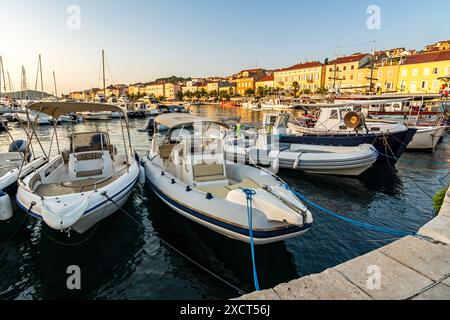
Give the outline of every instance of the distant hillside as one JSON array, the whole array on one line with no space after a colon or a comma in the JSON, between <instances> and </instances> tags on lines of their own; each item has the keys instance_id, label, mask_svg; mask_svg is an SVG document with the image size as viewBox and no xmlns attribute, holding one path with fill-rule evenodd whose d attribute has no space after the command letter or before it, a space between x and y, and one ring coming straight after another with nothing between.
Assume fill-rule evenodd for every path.
<instances>
[{"instance_id":1,"label":"distant hillside","mask_svg":"<svg viewBox=\"0 0 450 320\"><path fill-rule=\"evenodd\" d=\"M175 83L188 81L193 80L189 77L190 78L186 78L175 76L171 76L164 78L156 79L155 82L162 82Z\"/></svg>"},{"instance_id":2,"label":"distant hillside","mask_svg":"<svg viewBox=\"0 0 450 320\"><path fill-rule=\"evenodd\" d=\"M42 93L39 91L29 90L25 90L27 91L18 91L10 93L2 93L1 95L2 97L19 98L26 98L30 100L41 99L42 97ZM44 98L52 97L52 95L44 92Z\"/></svg>"}]
</instances>

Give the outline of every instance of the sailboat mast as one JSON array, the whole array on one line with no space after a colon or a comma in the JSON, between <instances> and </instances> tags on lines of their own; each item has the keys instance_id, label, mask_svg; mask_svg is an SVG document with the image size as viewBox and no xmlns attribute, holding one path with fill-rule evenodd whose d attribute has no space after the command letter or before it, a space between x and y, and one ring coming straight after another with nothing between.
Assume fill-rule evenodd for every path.
<instances>
[{"instance_id":1,"label":"sailboat mast","mask_svg":"<svg viewBox=\"0 0 450 320\"><path fill-rule=\"evenodd\" d=\"M54 84L55 96L57 100L58 98L58 94L57 90L56 81L55 71L53 71L53 80Z\"/></svg>"},{"instance_id":2,"label":"sailboat mast","mask_svg":"<svg viewBox=\"0 0 450 320\"><path fill-rule=\"evenodd\" d=\"M43 81L42 66L41 55L39 55L39 63L40 73L41 89L41 98L44 99L44 92Z\"/></svg>"},{"instance_id":3,"label":"sailboat mast","mask_svg":"<svg viewBox=\"0 0 450 320\"><path fill-rule=\"evenodd\" d=\"M15 99L16 97L16 93L15 93L13 88L12 85L10 76L9 71L7 71L7 75L9 86L9 90L12 95L15 95L11 98Z\"/></svg>"},{"instance_id":4,"label":"sailboat mast","mask_svg":"<svg viewBox=\"0 0 450 320\"><path fill-rule=\"evenodd\" d=\"M370 85L369 92L373 92L374 87L373 82L374 78L373 76L374 72L375 60L375 41L373 42L372 57L371 70L370 81Z\"/></svg>"},{"instance_id":5,"label":"sailboat mast","mask_svg":"<svg viewBox=\"0 0 450 320\"><path fill-rule=\"evenodd\" d=\"M102 62L103 78L103 86L104 98L106 101L106 87L105 70L105 54L103 49L102 51Z\"/></svg>"},{"instance_id":6,"label":"sailboat mast","mask_svg":"<svg viewBox=\"0 0 450 320\"><path fill-rule=\"evenodd\" d=\"M0 100L2 96L2 80L1 76L3 73L3 67L2 58L0 55ZM5 89L5 93L6 95L6 91Z\"/></svg>"}]
</instances>

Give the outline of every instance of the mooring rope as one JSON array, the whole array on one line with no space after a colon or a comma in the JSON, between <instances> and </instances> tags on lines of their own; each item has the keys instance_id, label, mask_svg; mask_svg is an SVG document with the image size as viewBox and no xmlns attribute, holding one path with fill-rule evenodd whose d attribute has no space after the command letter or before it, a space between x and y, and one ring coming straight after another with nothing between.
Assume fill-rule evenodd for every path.
<instances>
[{"instance_id":1,"label":"mooring rope","mask_svg":"<svg viewBox=\"0 0 450 320\"><path fill-rule=\"evenodd\" d=\"M411 236L436 244L442 243L430 237L422 235L416 232L403 231L391 228L379 226L355 220L341 215L331 211L323 207L308 199L300 193L292 189L286 183L285 188L291 191L303 201L304 201L313 207L336 218L361 228L369 230L383 233L401 237Z\"/></svg>"},{"instance_id":2,"label":"mooring rope","mask_svg":"<svg viewBox=\"0 0 450 320\"><path fill-rule=\"evenodd\" d=\"M245 295L247 292L244 291L217 274L205 267L193 259L182 252L165 240L158 236L158 239L165 245L196 266L212 276L234 290L241 295ZM153 231L149 229L141 222L136 219L130 214L120 206L104 192L102 195L109 201L115 205L118 209L136 223L142 227L149 232L151 236L156 236Z\"/></svg>"},{"instance_id":3,"label":"mooring rope","mask_svg":"<svg viewBox=\"0 0 450 320\"><path fill-rule=\"evenodd\" d=\"M257 193L253 190L249 189L243 189L243 191L246 195L247 207L247 211L249 226L250 245L251 249L252 268L253 270L253 277L255 289L256 291L260 291L259 283L257 273L255 254L254 248L253 227L253 206L252 208L253 196Z\"/></svg>"}]
</instances>

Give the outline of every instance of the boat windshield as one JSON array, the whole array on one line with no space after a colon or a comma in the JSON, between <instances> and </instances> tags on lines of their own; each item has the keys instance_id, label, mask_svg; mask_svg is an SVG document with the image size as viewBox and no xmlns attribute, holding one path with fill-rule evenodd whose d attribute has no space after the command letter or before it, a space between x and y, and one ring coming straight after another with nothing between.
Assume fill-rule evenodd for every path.
<instances>
[{"instance_id":1,"label":"boat windshield","mask_svg":"<svg viewBox=\"0 0 450 320\"><path fill-rule=\"evenodd\" d=\"M174 144L183 143L186 147L186 154L196 155L203 154L213 154L221 152L221 141L224 136L223 127L213 122L202 122L200 123L192 123L186 124L180 127L173 128L166 133L163 144Z\"/></svg>"},{"instance_id":2,"label":"boat windshield","mask_svg":"<svg viewBox=\"0 0 450 320\"><path fill-rule=\"evenodd\" d=\"M72 153L89 152L94 151L98 151L109 150L110 145L110 141L108 133L98 132L92 133L80 133L74 134L70 137L71 143L71 148Z\"/></svg>"}]
</instances>

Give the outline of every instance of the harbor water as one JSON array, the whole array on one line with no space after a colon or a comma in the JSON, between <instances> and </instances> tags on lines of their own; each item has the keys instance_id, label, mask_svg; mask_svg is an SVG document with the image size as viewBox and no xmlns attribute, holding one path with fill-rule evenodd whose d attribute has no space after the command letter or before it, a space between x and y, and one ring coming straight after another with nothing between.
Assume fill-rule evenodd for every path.
<instances>
[{"instance_id":1,"label":"harbor water","mask_svg":"<svg viewBox=\"0 0 450 320\"><path fill-rule=\"evenodd\" d=\"M122 213L118 212L82 235L61 233L51 230L42 223L16 209L13 220L0 223L0 299L224 299L237 297L241 294L203 270L178 253L184 254L245 292L254 291L249 245L226 238L188 220L168 208L145 186L137 185ZM435 153L405 153L395 168L375 166L358 178L322 176L290 171L280 171L279 176L308 198L326 208L350 218L373 224L405 231L416 231L435 216L431 196L449 184L450 154L450 139L448 134ZM315 219L312 229L304 236L280 243L256 248L256 260L260 286L266 289L305 275L317 273L385 245L397 239L389 235L361 229L311 208ZM58 135L62 146L67 146L69 132L108 131L119 150L122 143L121 125L118 120L104 121L91 121L80 124L58 126ZM262 120L262 112L212 106L195 107L195 113L212 117L241 116L244 122L256 123ZM136 130L146 125L146 119L131 119L130 124L133 145L141 156L150 146L150 135ZM81 271L81 290L69 290L67 285L68 266L79 266ZM37 133L45 149L49 146L52 134L52 127L38 127ZM0 133L0 151L6 151L10 142L8 134ZM26 137L17 123L11 123L12 134L16 139ZM34 144L35 152L39 152L38 144Z\"/></svg>"}]
</instances>

